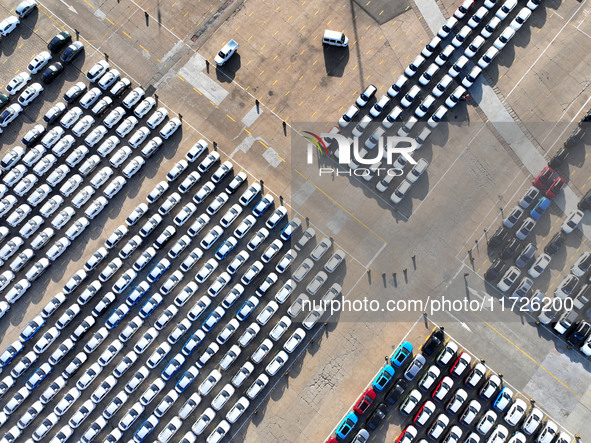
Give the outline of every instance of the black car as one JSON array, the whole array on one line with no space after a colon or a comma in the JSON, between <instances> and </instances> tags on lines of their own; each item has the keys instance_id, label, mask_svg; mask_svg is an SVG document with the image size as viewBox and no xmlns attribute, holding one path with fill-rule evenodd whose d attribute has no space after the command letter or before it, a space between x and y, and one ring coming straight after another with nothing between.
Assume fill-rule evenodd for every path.
<instances>
[{"instance_id":1,"label":"black car","mask_svg":"<svg viewBox=\"0 0 591 443\"><path fill-rule=\"evenodd\" d=\"M75 58L77 56L84 51L84 45L78 41L73 42L75 43L70 44L62 54L61 53L60 59L62 63L68 64L72 62Z\"/></svg>"},{"instance_id":2,"label":"black car","mask_svg":"<svg viewBox=\"0 0 591 443\"><path fill-rule=\"evenodd\" d=\"M505 260L513 257L515 254L520 245L520 241L516 238L512 238L507 244L501 253L500 256L501 259Z\"/></svg>"},{"instance_id":3,"label":"black car","mask_svg":"<svg viewBox=\"0 0 591 443\"><path fill-rule=\"evenodd\" d=\"M51 52L58 52L72 41L72 38L69 32L65 31L62 31L54 37L52 39L48 44L47 47Z\"/></svg>"},{"instance_id":4,"label":"black car","mask_svg":"<svg viewBox=\"0 0 591 443\"><path fill-rule=\"evenodd\" d=\"M441 328L437 328L423 345L422 348L422 352L427 355L431 355L436 352L438 352L443 344L445 338L445 334Z\"/></svg>"},{"instance_id":5,"label":"black car","mask_svg":"<svg viewBox=\"0 0 591 443\"><path fill-rule=\"evenodd\" d=\"M582 210L591 209L591 190L589 190L585 195L579 202L577 205L578 209Z\"/></svg>"},{"instance_id":6,"label":"black car","mask_svg":"<svg viewBox=\"0 0 591 443\"><path fill-rule=\"evenodd\" d=\"M366 422L366 428L369 428L371 430L375 430L384 419L388 411L388 406L384 403L380 403L376 409Z\"/></svg>"},{"instance_id":7,"label":"black car","mask_svg":"<svg viewBox=\"0 0 591 443\"><path fill-rule=\"evenodd\" d=\"M390 389L385 397L385 401L387 401L390 405L394 405L402 396L408 385L405 379L399 379L394 386Z\"/></svg>"},{"instance_id":8,"label":"black car","mask_svg":"<svg viewBox=\"0 0 591 443\"><path fill-rule=\"evenodd\" d=\"M86 92L87 88L83 82L79 82L67 90L63 97L64 101L69 104L73 103Z\"/></svg>"},{"instance_id":9,"label":"black car","mask_svg":"<svg viewBox=\"0 0 591 443\"><path fill-rule=\"evenodd\" d=\"M564 147L568 149L578 145L583 137L585 133L585 131L580 127L576 127L571 134L565 142Z\"/></svg>"},{"instance_id":10,"label":"black car","mask_svg":"<svg viewBox=\"0 0 591 443\"><path fill-rule=\"evenodd\" d=\"M44 116L43 121L49 125L54 123L67 111L67 107L64 103L58 102L57 104L50 108Z\"/></svg>"},{"instance_id":11,"label":"black car","mask_svg":"<svg viewBox=\"0 0 591 443\"><path fill-rule=\"evenodd\" d=\"M29 132L27 132L21 141L26 147L30 147L36 145L37 143L41 138L44 134L44 131L40 131L35 127L36 128L32 128Z\"/></svg>"},{"instance_id":12,"label":"black car","mask_svg":"<svg viewBox=\"0 0 591 443\"><path fill-rule=\"evenodd\" d=\"M47 67L42 76L43 83L48 84L52 83L59 75L63 72L64 68L63 64L59 62L56 62Z\"/></svg>"},{"instance_id":13,"label":"black car","mask_svg":"<svg viewBox=\"0 0 591 443\"><path fill-rule=\"evenodd\" d=\"M550 255L554 254L555 253L562 247L565 242L566 238L566 234L563 233L565 232L560 231L554 235L550 241L546 246L544 249L544 252Z\"/></svg>"},{"instance_id":14,"label":"black car","mask_svg":"<svg viewBox=\"0 0 591 443\"><path fill-rule=\"evenodd\" d=\"M491 248L495 248L499 247L502 243L506 241L509 234L508 230L503 226L500 226L487 241L487 245Z\"/></svg>"},{"instance_id":15,"label":"black car","mask_svg":"<svg viewBox=\"0 0 591 443\"><path fill-rule=\"evenodd\" d=\"M9 101L9 96L5 94L0 94L0 109L1 109L7 105Z\"/></svg>"},{"instance_id":16,"label":"black car","mask_svg":"<svg viewBox=\"0 0 591 443\"><path fill-rule=\"evenodd\" d=\"M560 166L565 161L569 154L569 152L565 147L561 147L556 153L548 162L548 166L552 168L556 168Z\"/></svg>"},{"instance_id":17,"label":"black car","mask_svg":"<svg viewBox=\"0 0 591 443\"><path fill-rule=\"evenodd\" d=\"M573 347L580 347L587 338L591 333L591 324L585 321L581 321L577 327L571 332L567 338L567 343Z\"/></svg>"},{"instance_id":18,"label":"black car","mask_svg":"<svg viewBox=\"0 0 591 443\"><path fill-rule=\"evenodd\" d=\"M505 264L503 260L499 258L497 258L491 265L485 273L484 276L485 280L490 281L496 280L501 273L503 272Z\"/></svg>"},{"instance_id":19,"label":"black car","mask_svg":"<svg viewBox=\"0 0 591 443\"><path fill-rule=\"evenodd\" d=\"M584 117L580 120L579 125L579 126L583 126L584 123L588 123L591 122L591 109L589 110L588 110Z\"/></svg>"}]
</instances>

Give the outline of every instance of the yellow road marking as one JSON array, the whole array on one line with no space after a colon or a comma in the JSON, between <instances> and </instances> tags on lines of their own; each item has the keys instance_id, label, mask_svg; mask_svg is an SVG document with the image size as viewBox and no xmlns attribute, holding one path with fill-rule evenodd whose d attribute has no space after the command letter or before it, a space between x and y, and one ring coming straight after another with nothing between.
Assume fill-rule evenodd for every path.
<instances>
[{"instance_id":1,"label":"yellow road marking","mask_svg":"<svg viewBox=\"0 0 591 443\"><path fill-rule=\"evenodd\" d=\"M123 31L122 31L124 35L131 39L131 37L127 32Z\"/></svg>"},{"instance_id":2,"label":"yellow road marking","mask_svg":"<svg viewBox=\"0 0 591 443\"><path fill-rule=\"evenodd\" d=\"M226 114L227 117L234 122L235 122L237 121L228 114Z\"/></svg>"},{"instance_id":3,"label":"yellow road marking","mask_svg":"<svg viewBox=\"0 0 591 443\"><path fill-rule=\"evenodd\" d=\"M244 131L248 133L250 135L252 135L250 131L248 129L244 128Z\"/></svg>"},{"instance_id":4,"label":"yellow road marking","mask_svg":"<svg viewBox=\"0 0 591 443\"><path fill-rule=\"evenodd\" d=\"M504 335L474 312L471 312L479 319L490 328L518 350L525 356L537 365L556 380L560 383L577 397L580 398L580 396L561 380L539 363L532 357Z\"/></svg>"},{"instance_id":5,"label":"yellow road marking","mask_svg":"<svg viewBox=\"0 0 591 443\"><path fill-rule=\"evenodd\" d=\"M86 0L84 0L85 3L93 9L95 9L95 7Z\"/></svg>"},{"instance_id":6,"label":"yellow road marking","mask_svg":"<svg viewBox=\"0 0 591 443\"><path fill-rule=\"evenodd\" d=\"M185 79L181 76L177 74L177 77L184 82L185 82Z\"/></svg>"},{"instance_id":7,"label":"yellow road marking","mask_svg":"<svg viewBox=\"0 0 591 443\"><path fill-rule=\"evenodd\" d=\"M116 24L112 21L107 17L105 17L106 20L113 25Z\"/></svg>"},{"instance_id":8,"label":"yellow road marking","mask_svg":"<svg viewBox=\"0 0 591 443\"><path fill-rule=\"evenodd\" d=\"M194 87L193 86L193 90L199 94L199 95L203 95L201 92Z\"/></svg>"},{"instance_id":9,"label":"yellow road marking","mask_svg":"<svg viewBox=\"0 0 591 443\"><path fill-rule=\"evenodd\" d=\"M265 147L267 149L269 148L265 143L260 140L259 139L259 143Z\"/></svg>"},{"instance_id":10,"label":"yellow road marking","mask_svg":"<svg viewBox=\"0 0 591 443\"><path fill-rule=\"evenodd\" d=\"M293 170L299 174L302 178L310 183L319 191L324 195L336 205L344 211L351 217L380 240L385 244L388 243L383 239L368 226L349 211L324 191L315 184L309 180L300 172L296 169Z\"/></svg>"}]
</instances>

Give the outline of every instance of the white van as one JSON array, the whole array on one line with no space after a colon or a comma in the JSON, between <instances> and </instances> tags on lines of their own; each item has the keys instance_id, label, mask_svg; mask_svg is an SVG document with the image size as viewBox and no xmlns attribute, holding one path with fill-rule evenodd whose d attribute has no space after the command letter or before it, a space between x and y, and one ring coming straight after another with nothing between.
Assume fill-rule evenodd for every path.
<instances>
[{"instance_id":1,"label":"white van","mask_svg":"<svg viewBox=\"0 0 591 443\"><path fill-rule=\"evenodd\" d=\"M322 42L325 44L333 46L344 47L348 46L348 39L344 33L335 31L325 30Z\"/></svg>"}]
</instances>

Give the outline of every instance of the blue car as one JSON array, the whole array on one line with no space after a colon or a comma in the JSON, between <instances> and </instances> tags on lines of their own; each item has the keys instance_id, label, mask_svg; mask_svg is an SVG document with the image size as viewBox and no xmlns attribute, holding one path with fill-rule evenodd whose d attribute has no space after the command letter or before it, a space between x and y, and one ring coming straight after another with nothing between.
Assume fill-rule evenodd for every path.
<instances>
[{"instance_id":1,"label":"blue car","mask_svg":"<svg viewBox=\"0 0 591 443\"><path fill-rule=\"evenodd\" d=\"M232 237L231 237L225 241L216 251L215 254L215 258L219 261L220 261L227 257L228 254L233 250L237 243L236 239Z\"/></svg>"},{"instance_id":2,"label":"blue car","mask_svg":"<svg viewBox=\"0 0 591 443\"><path fill-rule=\"evenodd\" d=\"M258 299L255 297L251 297L241 306L236 315L236 318L240 321L244 321L251 314L258 304Z\"/></svg>"},{"instance_id":3,"label":"blue car","mask_svg":"<svg viewBox=\"0 0 591 443\"><path fill-rule=\"evenodd\" d=\"M159 419L152 413L143 423L133 436L133 441L139 443L143 442L159 423Z\"/></svg>"},{"instance_id":4,"label":"blue car","mask_svg":"<svg viewBox=\"0 0 591 443\"><path fill-rule=\"evenodd\" d=\"M150 272L147 277L147 279L150 283L154 283L170 268L171 264L169 260L164 258L158 262Z\"/></svg>"},{"instance_id":5,"label":"blue car","mask_svg":"<svg viewBox=\"0 0 591 443\"><path fill-rule=\"evenodd\" d=\"M550 206L551 200L546 197L541 197L540 199L530 212L530 217L534 219L535 220L539 219L544 213L549 206Z\"/></svg>"},{"instance_id":6,"label":"blue car","mask_svg":"<svg viewBox=\"0 0 591 443\"><path fill-rule=\"evenodd\" d=\"M264 195L255 206L252 211L252 212L255 216L256 217L261 217L268 208L272 205L274 200L272 196L273 195L268 194Z\"/></svg>"},{"instance_id":7,"label":"blue car","mask_svg":"<svg viewBox=\"0 0 591 443\"><path fill-rule=\"evenodd\" d=\"M53 370L53 367L52 367L46 363L38 368L29 378L26 383L26 386L29 391L31 391L37 387Z\"/></svg>"},{"instance_id":8,"label":"blue car","mask_svg":"<svg viewBox=\"0 0 591 443\"><path fill-rule=\"evenodd\" d=\"M493 408L499 411L503 411L511 402L513 397L513 391L507 387L503 387L499 394L493 403Z\"/></svg>"},{"instance_id":9,"label":"blue car","mask_svg":"<svg viewBox=\"0 0 591 443\"><path fill-rule=\"evenodd\" d=\"M412 356L413 345L407 341L405 341L400 345L391 358L390 361L391 364L396 367L401 367L408 358Z\"/></svg>"},{"instance_id":10,"label":"blue car","mask_svg":"<svg viewBox=\"0 0 591 443\"><path fill-rule=\"evenodd\" d=\"M136 304L147 292L150 288L150 284L146 284L147 287L142 287L142 283L146 282L142 282L135 287L132 292L128 295L126 299L126 303L130 306L132 306Z\"/></svg>"},{"instance_id":11,"label":"blue car","mask_svg":"<svg viewBox=\"0 0 591 443\"><path fill-rule=\"evenodd\" d=\"M44 318L43 320L40 316L34 319L28 323L19 336L19 340L24 343L30 340L41 328L46 322Z\"/></svg>"},{"instance_id":12,"label":"blue car","mask_svg":"<svg viewBox=\"0 0 591 443\"><path fill-rule=\"evenodd\" d=\"M394 377L395 371L393 367L387 364L380 372L376 377L372 384L374 391L382 391Z\"/></svg>"},{"instance_id":13,"label":"blue car","mask_svg":"<svg viewBox=\"0 0 591 443\"><path fill-rule=\"evenodd\" d=\"M144 319L150 316L154 311L163 301L163 297L159 294L155 294L147 300L142 307L139 312L140 317Z\"/></svg>"},{"instance_id":14,"label":"blue car","mask_svg":"<svg viewBox=\"0 0 591 443\"><path fill-rule=\"evenodd\" d=\"M351 432L358 423L358 419L357 415L353 412L349 412L337 428L335 433L336 437L342 440L346 439L351 433Z\"/></svg>"},{"instance_id":15,"label":"blue car","mask_svg":"<svg viewBox=\"0 0 591 443\"><path fill-rule=\"evenodd\" d=\"M201 342L204 336L203 331L198 331L195 333L186 341L181 350L183 354L187 356L191 354L198 346Z\"/></svg>"},{"instance_id":16,"label":"blue car","mask_svg":"<svg viewBox=\"0 0 591 443\"><path fill-rule=\"evenodd\" d=\"M125 304L121 304L109 317L105 322L105 326L109 329L115 328L123 319L129 312L129 307Z\"/></svg>"},{"instance_id":17,"label":"blue car","mask_svg":"<svg viewBox=\"0 0 591 443\"><path fill-rule=\"evenodd\" d=\"M16 341L7 347L7 348L0 356L0 368L2 368L9 364L22 350L24 346L20 341Z\"/></svg>"}]
</instances>

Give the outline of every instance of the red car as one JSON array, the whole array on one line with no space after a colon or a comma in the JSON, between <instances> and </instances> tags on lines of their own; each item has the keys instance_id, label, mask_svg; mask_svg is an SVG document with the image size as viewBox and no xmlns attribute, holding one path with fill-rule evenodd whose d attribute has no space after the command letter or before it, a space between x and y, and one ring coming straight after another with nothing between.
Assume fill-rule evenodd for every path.
<instances>
[{"instance_id":1,"label":"red car","mask_svg":"<svg viewBox=\"0 0 591 443\"><path fill-rule=\"evenodd\" d=\"M376 398L376 393L370 388L364 392L358 400L353 408L354 412L359 415L363 415L368 409L372 405Z\"/></svg>"},{"instance_id":2,"label":"red car","mask_svg":"<svg viewBox=\"0 0 591 443\"><path fill-rule=\"evenodd\" d=\"M328 439L326 443L339 443L339 441L334 437L332 437Z\"/></svg>"},{"instance_id":3,"label":"red car","mask_svg":"<svg viewBox=\"0 0 591 443\"><path fill-rule=\"evenodd\" d=\"M559 194L566 184L566 181L560 177L557 177L552 183L549 188L546 192L546 196L549 198L553 198L557 196Z\"/></svg>"},{"instance_id":4,"label":"red car","mask_svg":"<svg viewBox=\"0 0 591 443\"><path fill-rule=\"evenodd\" d=\"M534 181L533 184L536 188L543 189L549 186L553 181L552 177L556 171L549 167L545 167L537 177Z\"/></svg>"}]
</instances>

